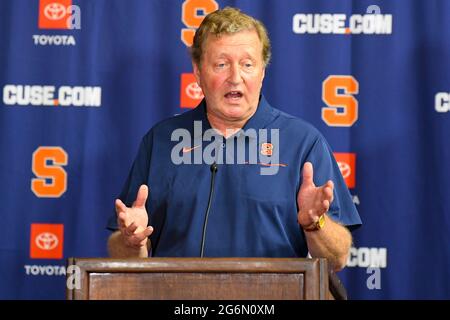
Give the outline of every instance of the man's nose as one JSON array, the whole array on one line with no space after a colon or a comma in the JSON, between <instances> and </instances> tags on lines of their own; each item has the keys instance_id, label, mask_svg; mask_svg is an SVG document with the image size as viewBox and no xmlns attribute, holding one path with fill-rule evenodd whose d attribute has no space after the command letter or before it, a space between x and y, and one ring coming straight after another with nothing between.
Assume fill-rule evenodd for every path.
<instances>
[{"instance_id":1,"label":"man's nose","mask_svg":"<svg viewBox=\"0 0 450 320\"><path fill-rule=\"evenodd\" d=\"M237 85L241 83L242 81L241 71L238 65L233 65L230 69L230 74L228 80L229 83L233 85Z\"/></svg>"}]
</instances>

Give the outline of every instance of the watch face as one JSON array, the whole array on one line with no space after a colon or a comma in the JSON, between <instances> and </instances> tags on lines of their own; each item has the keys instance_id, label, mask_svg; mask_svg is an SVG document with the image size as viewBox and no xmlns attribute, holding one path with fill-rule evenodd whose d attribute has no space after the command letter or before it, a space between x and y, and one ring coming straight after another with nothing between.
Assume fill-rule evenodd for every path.
<instances>
[{"instance_id":1,"label":"watch face","mask_svg":"<svg viewBox=\"0 0 450 320\"><path fill-rule=\"evenodd\" d=\"M318 221L318 226L319 228L323 228L323 227L325 223L325 215L324 215L320 216L320 217Z\"/></svg>"}]
</instances>

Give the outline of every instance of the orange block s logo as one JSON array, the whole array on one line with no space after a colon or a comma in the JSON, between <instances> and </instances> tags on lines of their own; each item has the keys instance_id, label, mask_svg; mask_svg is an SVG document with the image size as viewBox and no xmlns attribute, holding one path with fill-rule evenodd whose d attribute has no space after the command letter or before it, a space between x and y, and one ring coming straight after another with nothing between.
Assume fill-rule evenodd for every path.
<instances>
[{"instance_id":1,"label":"orange block s logo","mask_svg":"<svg viewBox=\"0 0 450 320\"><path fill-rule=\"evenodd\" d=\"M329 107L322 107L322 119L328 126L345 127L350 127L358 120L358 102L352 94L357 94L359 89L359 84L353 76L347 76L331 75L323 81L322 99ZM340 90L344 91L341 93L338 91Z\"/></svg>"},{"instance_id":2,"label":"orange block s logo","mask_svg":"<svg viewBox=\"0 0 450 320\"><path fill-rule=\"evenodd\" d=\"M181 39L185 45L189 47L192 46L193 40L195 33L195 29L199 27L204 17L208 14L218 9L219 7L216 1L212 0L185 0L182 6L182 23L188 28L183 28L181 31Z\"/></svg>"},{"instance_id":3,"label":"orange block s logo","mask_svg":"<svg viewBox=\"0 0 450 320\"><path fill-rule=\"evenodd\" d=\"M67 165L68 161L68 154L60 147L55 147L41 146L33 153L32 160L32 172L38 177L31 180L31 188L33 192L37 197L54 198L60 197L67 189L67 172L61 167ZM48 161L52 162L52 166L48 164Z\"/></svg>"}]
</instances>

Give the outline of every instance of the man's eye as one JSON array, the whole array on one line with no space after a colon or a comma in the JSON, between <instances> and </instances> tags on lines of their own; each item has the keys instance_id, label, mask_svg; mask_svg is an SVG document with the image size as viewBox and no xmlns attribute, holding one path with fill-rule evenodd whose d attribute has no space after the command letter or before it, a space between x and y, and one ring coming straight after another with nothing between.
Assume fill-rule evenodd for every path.
<instances>
[{"instance_id":1,"label":"man's eye","mask_svg":"<svg viewBox=\"0 0 450 320\"><path fill-rule=\"evenodd\" d=\"M220 68L224 68L225 67L225 63L219 63L215 65L217 66L216 67Z\"/></svg>"}]
</instances>

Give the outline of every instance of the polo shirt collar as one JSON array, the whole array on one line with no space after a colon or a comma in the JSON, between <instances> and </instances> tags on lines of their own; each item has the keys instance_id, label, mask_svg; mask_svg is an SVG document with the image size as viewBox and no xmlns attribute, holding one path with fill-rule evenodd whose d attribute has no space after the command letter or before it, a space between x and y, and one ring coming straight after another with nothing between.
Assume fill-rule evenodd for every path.
<instances>
[{"instance_id":1,"label":"polo shirt collar","mask_svg":"<svg viewBox=\"0 0 450 320\"><path fill-rule=\"evenodd\" d=\"M248 129L252 129L256 130L265 128L276 116L276 109L273 109L261 93L259 103L255 113L247 122L242 129L244 132ZM206 108L207 108L205 99L203 99L199 105L194 109L193 118L194 121L202 121L203 131L210 129L211 127L206 115Z\"/></svg>"},{"instance_id":2,"label":"polo shirt collar","mask_svg":"<svg viewBox=\"0 0 450 320\"><path fill-rule=\"evenodd\" d=\"M256 130L265 128L270 122L272 122L275 117L275 110L269 104L263 95L260 95L260 100L257 108L255 113L247 122L242 129L245 131L246 130L251 128Z\"/></svg>"}]
</instances>

